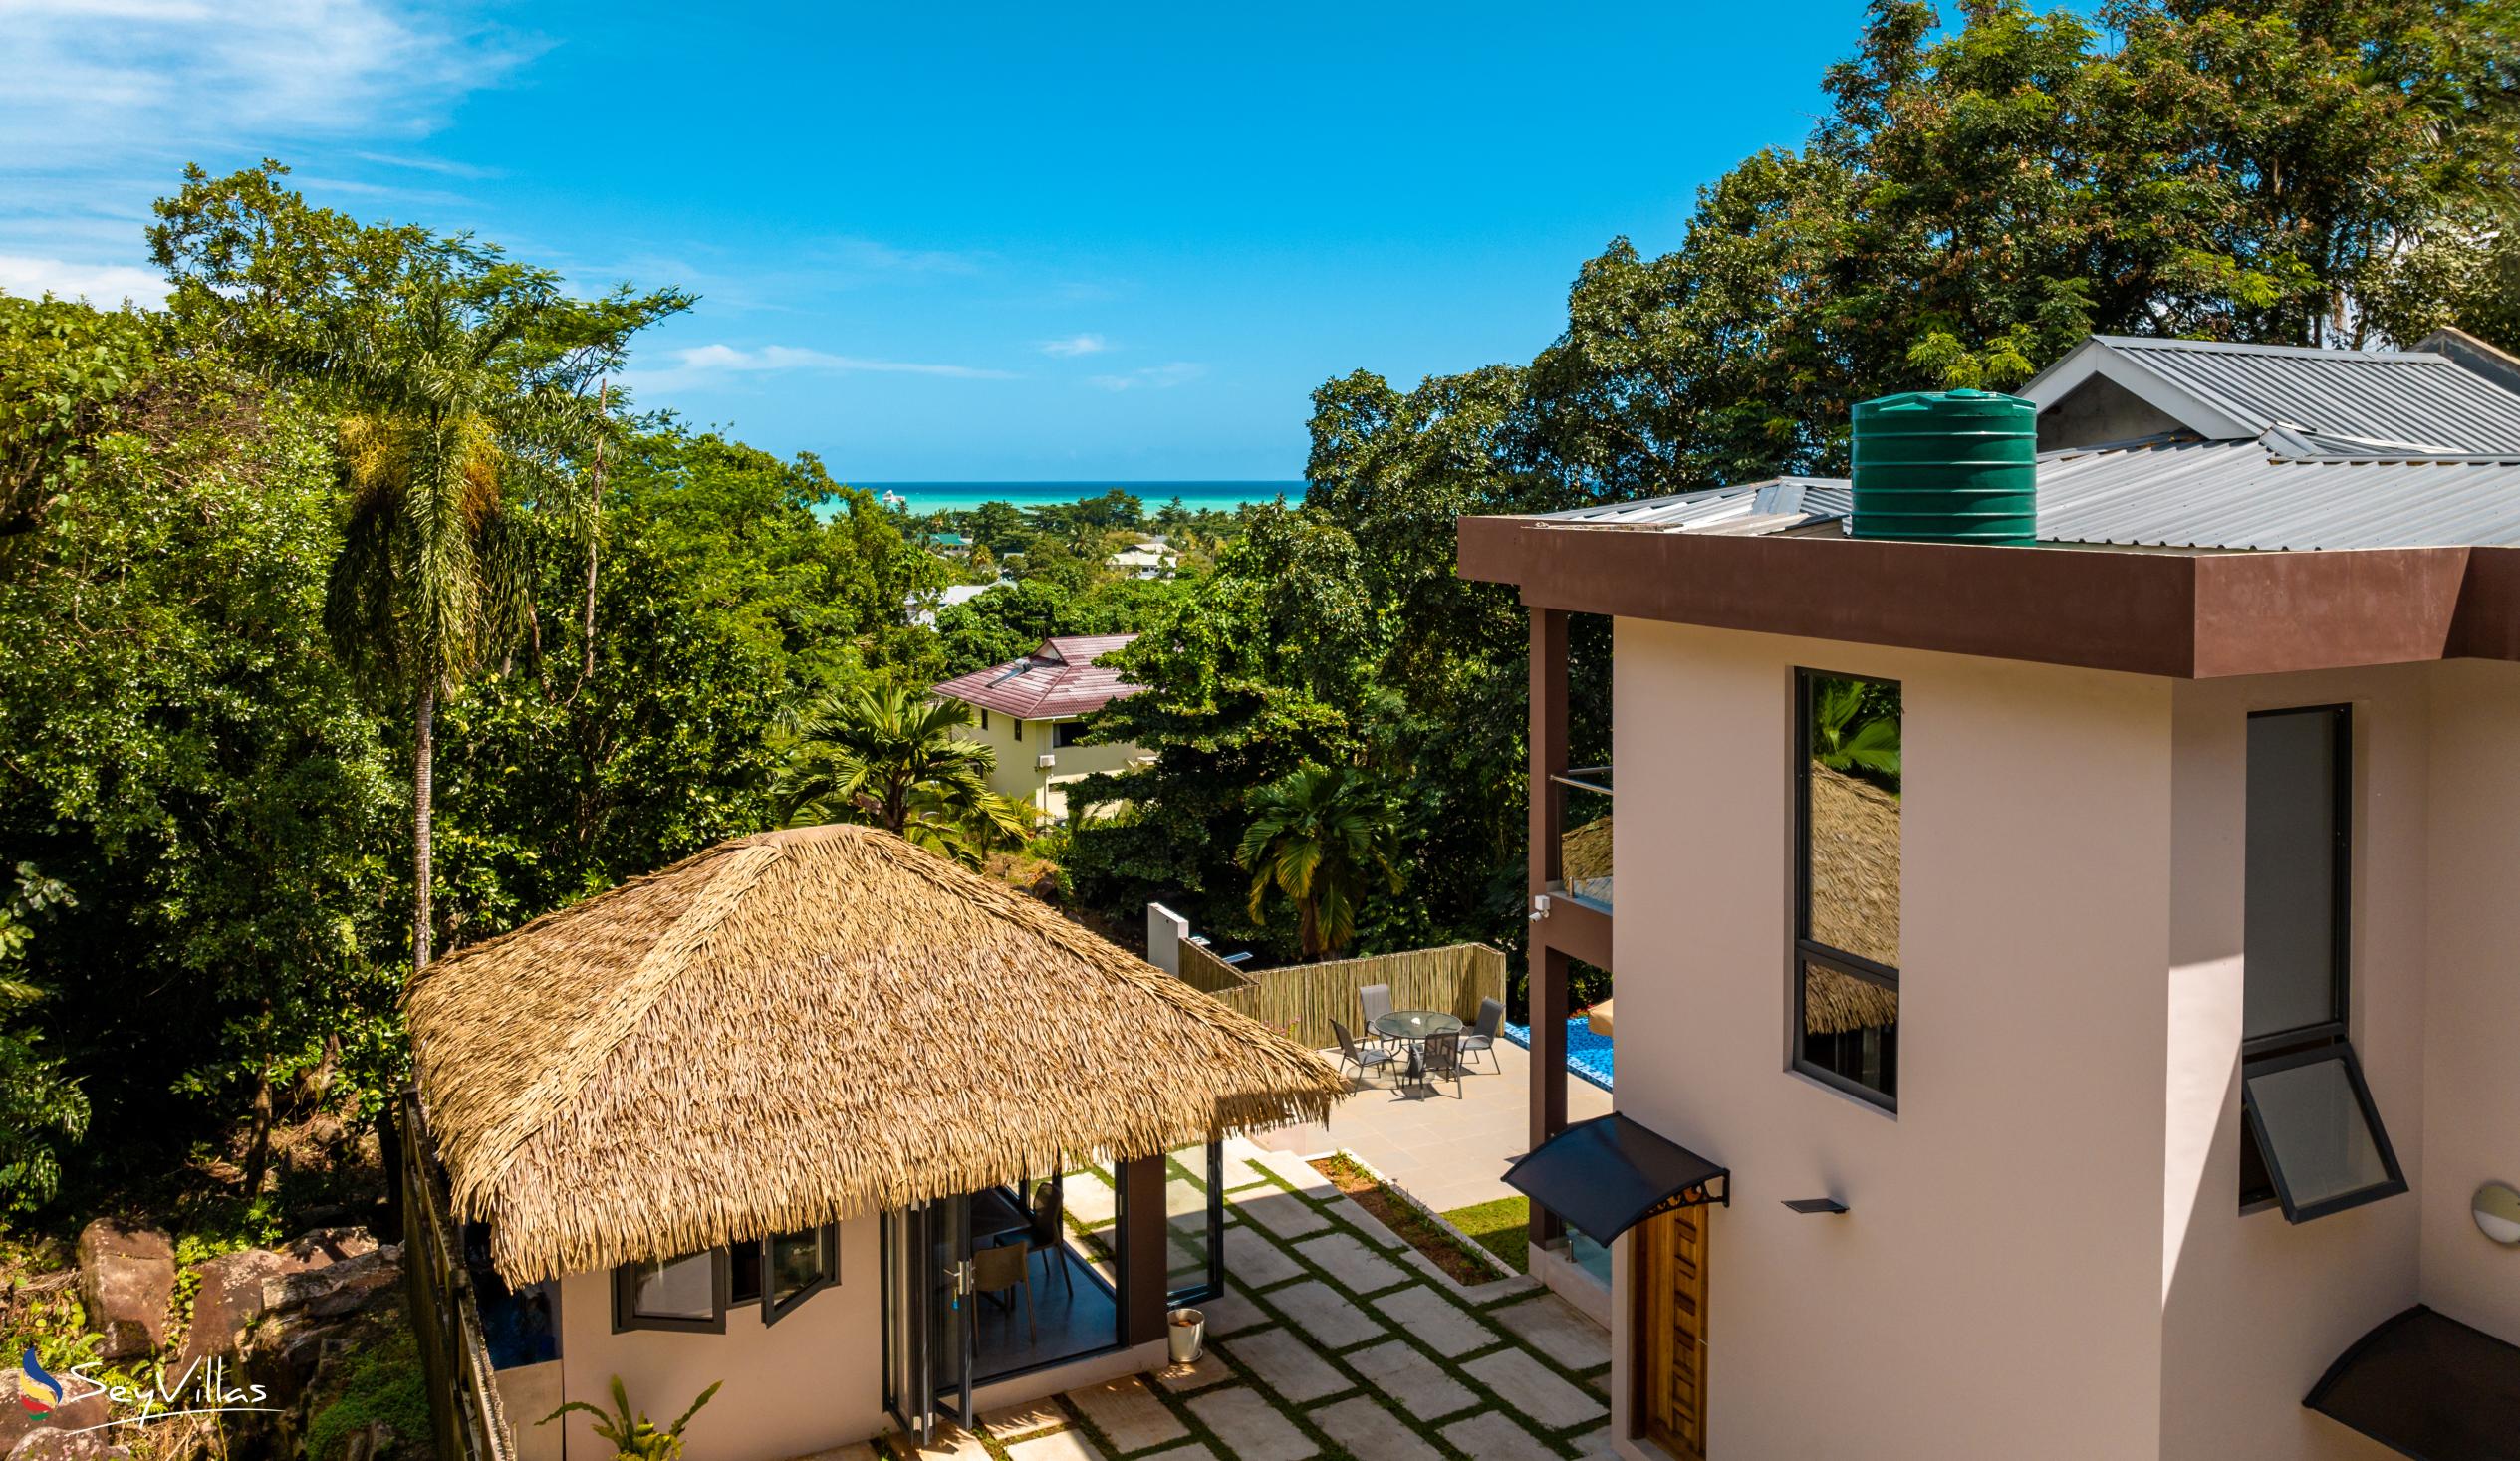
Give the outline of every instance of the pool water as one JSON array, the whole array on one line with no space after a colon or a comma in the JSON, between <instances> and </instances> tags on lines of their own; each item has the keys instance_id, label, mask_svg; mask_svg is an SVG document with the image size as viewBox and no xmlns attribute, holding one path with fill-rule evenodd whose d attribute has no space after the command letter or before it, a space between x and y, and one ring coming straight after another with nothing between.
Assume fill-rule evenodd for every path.
<instances>
[{"instance_id":1,"label":"pool water","mask_svg":"<svg viewBox=\"0 0 2520 1461\"><path fill-rule=\"evenodd\" d=\"M1568 1070L1604 1090L1614 1090L1615 1050L1612 1038L1593 1033L1586 1018L1578 1017L1567 1021L1566 1049ZM1507 1038L1526 1049L1530 1046L1529 1026L1508 1023L1502 1027Z\"/></svg>"}]
</instances>

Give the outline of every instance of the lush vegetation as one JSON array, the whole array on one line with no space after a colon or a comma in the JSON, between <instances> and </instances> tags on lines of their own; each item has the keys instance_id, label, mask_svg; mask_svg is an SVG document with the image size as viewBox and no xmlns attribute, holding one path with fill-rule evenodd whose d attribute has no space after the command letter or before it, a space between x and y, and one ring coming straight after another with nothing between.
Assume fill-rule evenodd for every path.
<instances>
[{"instance_id":1,"label":"lush vegetation","mask_svg":"<svg viewBox=\"0 0 2520 1461\"><path fill-rule=\"evenodd\" d=\"M349 1143L403 1076L395 999L414 964L738 834L814 817L872 820L973 859L1017 835L914 691L1066 633L1139 632L1118 662L1144 691L1102 712L1090 734L1153 751L1152 763L1078 789L1104 815L1034 843L1076 902L1126 928L1151 897L1272 958L1473 939L1519 944L1525 828L1526 617L1510 592L1454 576L1454 519L1842 467L1851 403L1907 387L2017 384L2090 331L2303 343L2400 342L2447 322L2520 347L2519 22L2508 4L2351 0L2316 7L2134 0L2053 14L1986 0L1941 27L1925 6L1883 0L1804 146L1753 155L1700 193L1680 247L1650 259L1619 240L1575 273L1564 332L1535 358L1397 385L1360 370L1314 393L1306 500L1216 516L1112 493L1067 507L908 520L825 470L689 427L612 388L639 329L691 303L672 288L573 297L554 274L472 238L310 208L276 167L182 179L149 239L176 292L162 313L0 298L0 1207L58 1226L166 1177L277 1221L299 1128ZM1607 642L1583 621L1572 644L1577 759L1608 751ZM1181 555L1177 579L1116 576L1110 552L1153 533ZM1859 704L1839 718L1848 765L1895 774ZM921 622L952 582L996 586ZM944 530L973 540L962 559L928 550Z\"/></svg>"}]
</instances>

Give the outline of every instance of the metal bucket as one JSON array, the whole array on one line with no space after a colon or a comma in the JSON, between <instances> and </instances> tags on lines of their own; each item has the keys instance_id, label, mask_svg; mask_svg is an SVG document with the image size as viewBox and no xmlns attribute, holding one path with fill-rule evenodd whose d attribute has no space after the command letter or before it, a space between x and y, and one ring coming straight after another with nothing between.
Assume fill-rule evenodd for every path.
<instances>
[{"instance_id":1,"label":"metal bucket","mask_svg":"<svg viewBox=\"0 0 2520 1461\"><path fill-rule=\"evenodd\" d=\"M1202 1311L1186 1308L1171 1312L1168 1318L1167 1333L1170 1360L1176 1364L1188 1364L1197 1361L1203 1353L1204 1318Z\"/></svg>"}]
</instances>

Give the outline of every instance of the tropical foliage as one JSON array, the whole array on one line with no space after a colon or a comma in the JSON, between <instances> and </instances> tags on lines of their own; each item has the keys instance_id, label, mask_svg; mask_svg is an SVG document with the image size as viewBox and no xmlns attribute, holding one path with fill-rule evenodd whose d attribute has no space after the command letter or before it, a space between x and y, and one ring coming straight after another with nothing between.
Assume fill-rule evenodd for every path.
<instances>
[{"instance_id":1,"label":"tropical foliage","mask_svg":"<svg viewBox=\"0 0 2520 1461\"><path fill-rule=\"evenodd\" d=\"M1029 806L989 790L988 779L996 758L989 745L955 734L973 724L969 706L896 683L859 684L822 700L806 712L779 785L778 803L785 826L854 822L879 826L941 854L975 865L992 850L1019 845L1032 829Z\"/></svg>"},{"instance_id":2,"label":"tropical foliage","mask_svg":"<svg viewBox=\"0 0 2520 1461\"><path fill-rule=\"evenodd\" d=\"M696 1413L714 1397L724 1381L712 1382L671 1424L658 1428L641 1412L632 1409L622 1381L617 1375L611 1381L613 1408L610 1412L584 1401L567 1402L536 1423L545 1425L575 1410L593 1416L593 1428L599 1437L615 1447L617 1461L675 1461L683 1455L682 1432Z\"/></svg>"},{"instance_id":3,"label":"tropical foliage","mask_svg":"<svg viewBox=\"0 0 2520 1461\"><path fill-rule=\"evenodd\" d=\"M1377 889L1397 893L1402 882L1394 858L1398 825L1388 798L1350 768L1306 766L1252 794L1252 821L1237 846L1236 862L1252 874L1248 905L1255 920L1272 890L1286 896L1296 907L1299 948L1308 960L1334 956L1355 939L1359 902Z\"/></svg>"}]
</instances>

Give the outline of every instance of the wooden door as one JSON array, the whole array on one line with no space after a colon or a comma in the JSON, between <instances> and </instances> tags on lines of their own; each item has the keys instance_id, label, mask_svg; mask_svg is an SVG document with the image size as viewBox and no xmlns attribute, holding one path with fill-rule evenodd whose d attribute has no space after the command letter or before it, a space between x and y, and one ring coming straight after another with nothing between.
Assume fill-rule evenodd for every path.
<instances>
[{"instance_id":1,"label":"wooden door","mask_svg":"<svg viewBox=\"0 0 2520 1461\"><path fill-rule=\"evenodd\" d=\"M1635 1251L1635 1424L1637 1433L1677 1458L1704 1457L1706 1328L1706 1207L1685 1207L1648 1220L1632 1231Z\"/></svg>"}]
</instances>

